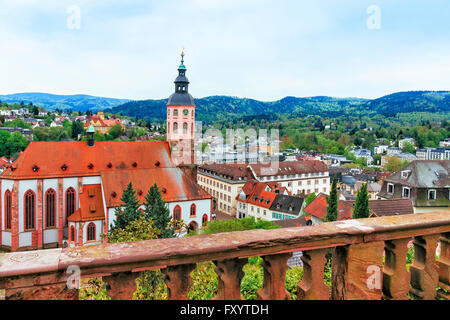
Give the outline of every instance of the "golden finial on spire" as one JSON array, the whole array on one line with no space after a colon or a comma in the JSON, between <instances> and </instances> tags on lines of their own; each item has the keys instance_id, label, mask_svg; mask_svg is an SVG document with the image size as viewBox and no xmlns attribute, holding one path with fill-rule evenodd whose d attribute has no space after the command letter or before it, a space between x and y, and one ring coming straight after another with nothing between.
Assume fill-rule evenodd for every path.
<instances>
[{"instance_id":1,"label":"golden finial on spire","mask_svg":"<svg viewBox=\"0 0 450 320\"><path fill-rule=\"evenodd\" d=\"M181 58L182 57L181 63L183 64L184 62L184 55L185 57L184 50L184 45L182 48Z\"/></svg>"}]
</instances>

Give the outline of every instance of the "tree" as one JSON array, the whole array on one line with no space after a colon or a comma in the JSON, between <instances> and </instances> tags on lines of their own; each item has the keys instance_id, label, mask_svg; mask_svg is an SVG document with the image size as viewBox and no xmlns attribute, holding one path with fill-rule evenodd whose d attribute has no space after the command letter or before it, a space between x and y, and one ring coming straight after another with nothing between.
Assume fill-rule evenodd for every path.
<instances>
[{"instance_id":1,"label":"tree","mask_svg":"<svg viewBox=\"0 0 450 320\"><path fill-rule=\"evenodd\" d=\"M330 194L327 198L327 205L328 203L327 210L327 214L325 219L327 223L328 222L336 221L338 217L338 204L337 183L337 179L335 174L332 181L332 185L331 189Z\"/></svg>"},{"instance_id":2,"label":"tree","mask_svg":"<svg viewBox=\"0 0 450 320\"><path fill-rule=\"evenodd\" d=\"M78 139L78 135L84 133L84 124L80 121L73 121L72 124L71 130L71 135L73 139Z\"/></svg>"},{"instance_id":3,"label":"tree","mask_svg":"<svg viewBox=\"0 0 450 320\"><path fill-rule=\"evenodd\" d=\"M3 130L1 130L0 133L0 156L9 156L9 152L7 144L7 140L9 139L11 135L9 131Z\"/></svg>"},{"instance_id":4,"label":"tree","mask_svg":"<svg viewBox=\"0 0 450 320\"><path fill-rule=\"evenodd\" d=\"M399 170L409 162L407 161L403 161L397 157L396 156L393 156L385 158L387 159L383 167L383 170L389 172L395 172Z\"/></svg>"},{"instance_id":5,"label":"tree","mask_svg":"<svg viewBox=\"0 0 450 320\"><path fill-rule=\"evenodd\" d=\"M144 207L145 205L144 213L146 218L153 220L155 227L160 230L159 238L171 238L175 237L175 229L173 225L170 225L171 217L170 211L166 203L162 198L160 191L156 183L148 189L149 190L144 199Z\"/></svg>"},{"instance_id":6,"label":"tree","mask_svg":"<svg viewBox=\"0 0 450 320\"><path fill-rule=\"evenodd\" d=\"M122 203L123 203L123 207L119 207L115 209L116 220L114 222L111 226L110 234L119 228L124 229L133 221L138 219L140 215L139 207L140 207L138 198L137 198L135 190L133 188L131 180L123 192L121 199Z\"/></svg>"},{"instance_id":7,"label":"tree","mask_svg":"<svg viewBox=\"0 0 450 320\"><path fill-rule=\"evenodd\" d=\"M357 195L353 212L353 219L368 218L370 214L369 211L369 200L367 188L367 183L366 183L361 186L361 187L357 194Z\"/></svg>"},{"instance_id":8,"label":"tree","mask_svg":"<svg viewBox=\"0 0 450 320\"><path fill-rule=\"evenodd\" d=\"M7 139L6 144L8 152L8 154L10 157L17 153L18 153L24 150L28 146L29 142L21 133L16 131Z\"/></svg>"},{"instance_id":9,"label":"tree","mask_svg":"<svg viewBox=\"0 0 450 320\"><path fill-rule=\"evenodd\" d=\"M401 151L413 154L415 153L415 148L413 144L409 142L405 142L403 146L403 150Z\"/></svg>"},{"instance_id":10,"label":"tree","mask_svg":"<svg viewBox=\"0 0 450 320\"><path fill-rule=\"evenodd\" d=\"M117 125L112 126L109 131L108 135L108 139L111 140L117 139L120 136L125 134L124 130L123 130L121 125L119 124L115 124Z\"/></svg>"},{"instance_id":11,"label":"tree","mask_svg":"<svg viewBox=\"0 0 450 320\"><path fill-rule=\"evenodd\" d=\"M316 195L314 192L310 194L305 198L305 206L309 205L316 197Z\"/></svg>"}]
</instances>

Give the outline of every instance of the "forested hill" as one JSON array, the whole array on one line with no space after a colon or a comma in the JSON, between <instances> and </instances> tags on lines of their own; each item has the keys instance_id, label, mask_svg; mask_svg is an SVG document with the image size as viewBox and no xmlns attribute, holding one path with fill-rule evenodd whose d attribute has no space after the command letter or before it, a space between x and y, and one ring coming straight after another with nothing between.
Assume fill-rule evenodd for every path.
<instances>
[{"instance_id":1,"label":"forested hill","mask_svg":"<svg viewBox=\"0 0 450 320\"><path fill-rule=\"evenodd\" d=\"M380 113L388 116L392 116L398 113L421 112L450 112L450 91L413 91L395 93L372 100L356 98L337 98L322 96L305 98L287 97L277 101L266 102L250 99L225 96L213 96L195 99L197 109L196 116L197 120L207 122L256 115L285 114L287 113L299 116L309 114L313 114L325 116L338 116L342 114L367 113ZM166 119L166 99L154 100L131 101L104 111L153 120Z\"/></svg>"},{"instance_id":2,"label":"forested hill","mask_svg":"<svg viewBox=\"0 0 450 320\"><path fill-rule=\"evenodd\" d=\"M80 94L76 95L59 95L44 93L16 93L18 94L0 95L0 101L10 103L19 103L23 102L25 104L32 103L38 106L43 107L47 110L56 110L54 109L66 110L70 109L74 111L81 111L85 112L86 110L97 111L118 106L131 100L127 99L123 99L107 98Z\"/></svg>"}]
</instances>

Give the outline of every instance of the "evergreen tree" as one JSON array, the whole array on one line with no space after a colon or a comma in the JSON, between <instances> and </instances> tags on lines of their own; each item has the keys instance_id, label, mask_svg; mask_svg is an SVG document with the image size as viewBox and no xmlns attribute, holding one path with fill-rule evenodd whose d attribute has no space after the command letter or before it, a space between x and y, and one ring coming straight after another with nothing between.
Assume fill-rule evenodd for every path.
<instances>
[{"instance_id":1,"label":"evergreen tree","mask_svg":"<svg viewBox=\"0 0 450 320\"><path fill-rule=\"evenodd\" d=\"M130 222L138 219L140 215L139 206L139 201L134 190L131 181L123 192L121 199L123 206L115 209L116 220L115 220L113 226L112 224L110 232L113 232L116 228L124 229L128 226Z\"/></svg>"},{"instance_id":2,"label":"evergreen tree","mask_svg":"<svg viewBox=\"0 0 450 320\"><path fill-rule=\"evenodd\" d=\"M170 211L166 203L162 198L160 191L156 183L148 189L149 190L144 199L144 205L145 207L144 212L147 219L152 219L154 223L153 224L156 228L160 230L159 238L170 238L175 237L175 231L173 227L168 225L171 220L171 216Z\"/></svg>"},{"instance_id":3,"label":"evergreen tree","mask_svg":"<svg viewBox=\"0 0 450 320\"><path fill-rule=\"evenodd\" d=\"M367 189L367 184L363 184L357 194L357 195L353 212L353 219L366 218L370 217L369 216L369 201Z\"/></svg>"},{"instance_id":4,"label":"evergreen tree","mask_svg":"<svg viewBox=\"0 0 450 320\"><path fill-rule=\"evenodd\" d=\"M336 175L333 177L331 190L329 196L327 196L327 205L328 203L327 209L326 222L336 221L338 217L338 201L337 184L337 180Z\"/></svg>"}]
</instances>

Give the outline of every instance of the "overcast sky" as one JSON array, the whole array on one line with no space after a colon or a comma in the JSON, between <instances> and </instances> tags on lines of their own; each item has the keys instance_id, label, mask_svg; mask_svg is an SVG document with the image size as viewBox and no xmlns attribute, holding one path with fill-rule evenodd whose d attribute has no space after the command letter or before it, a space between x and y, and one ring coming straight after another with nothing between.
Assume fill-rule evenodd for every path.
<instances>
[{"instance_id":1,"label":"overcast sky","mask_svg":"<svg viewBox=\"0 0 450 320\"><path fill-rule=\"evenodd\" d=\"M168 97L174 89L173 83L180 60L181 47L185 47L185 61L191 94L197 98L213 95L227 95L265 100L277 100L286 96L302 97L319 95L372 98L399 91L414 90L450 90L450 0L417 1L413 0L311 0L307 1L231 0L119 0L0 0L0 94L24 92L43 92L59 94L88 94L107 97L137 99L158 99Z\"/></svg>"}]
</instances>

